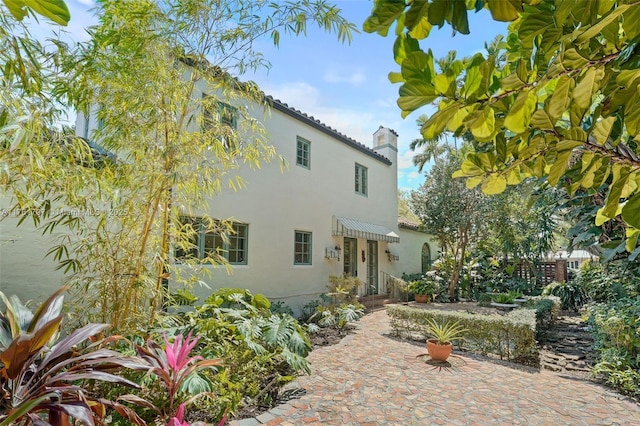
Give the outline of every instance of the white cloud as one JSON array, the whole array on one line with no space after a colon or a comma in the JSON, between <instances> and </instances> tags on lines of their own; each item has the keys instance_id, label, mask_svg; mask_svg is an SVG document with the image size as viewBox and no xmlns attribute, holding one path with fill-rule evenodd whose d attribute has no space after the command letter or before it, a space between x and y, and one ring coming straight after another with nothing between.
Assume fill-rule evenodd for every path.
<instances>
[{"instance_id":1,"label":"white cloud","mask_svg":"<svg viewBox=\"0 0 640 426\"><path fill-rule=\"evenodd\" d=\"M418 178L422 175L416 171L414 171L408 174L408 179L411 180Z\"/></svg>"},{"instance_id":2,"label":"white cloud","mask_svg":"<svg viewBox=\"0 0 640 426\"><path fill-rule=\"evenodd\" d=\"M344 83L351 84L357 86L363 84L367 79L366 74L361 70L356 70L352 72L346 71L340 72L333 69L326 71L323 77L323 81L330 83Z\"/></svg>"}]
</instances>

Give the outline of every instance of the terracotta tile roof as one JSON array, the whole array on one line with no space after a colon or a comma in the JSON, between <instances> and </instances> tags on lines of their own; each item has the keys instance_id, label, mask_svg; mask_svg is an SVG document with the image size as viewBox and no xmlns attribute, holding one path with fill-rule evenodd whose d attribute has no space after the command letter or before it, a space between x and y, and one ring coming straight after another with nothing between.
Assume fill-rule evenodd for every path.
<instances>
[{"instance_id":1,"label":"terracotta tile roof","mask_svg":"<svg viewBox=\"0 0 640 426\"><path fill-rule=\"evenodd\" d=\"M273 108L286 114L304 123L309 125L322 132L358 150L388 165L392 164L390 160L386 157L381 155L372 149L361 143L343 134L322 122L314 117L300 111L279 100L275 99L271 96L267 95L266 98L267 100Z\"/></svg>"},{"instance_id":2,"label":"terracotta tile roof","mask_svg":"<svg viewBox=\"0 0 640 426\"><path fill-rule=\"evenodd\" d=\"M398 216L398 226L402 228L410 229L420 231L420 225L417 223L410 220L403 216Z\"/></svg>"}]
</instances>

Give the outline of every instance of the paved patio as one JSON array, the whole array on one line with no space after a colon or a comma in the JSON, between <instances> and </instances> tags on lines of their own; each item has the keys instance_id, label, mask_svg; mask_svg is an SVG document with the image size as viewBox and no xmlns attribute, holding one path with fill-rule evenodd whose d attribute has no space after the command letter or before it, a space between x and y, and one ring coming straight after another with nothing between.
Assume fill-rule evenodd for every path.
<instances>
[{"instance_id":1,"label":"paved patio","mask_svg":"<svg viewBox=\"0 0 640 426\"><path fill-rule=\"evenodd\" d=\"M418 355L426 353L425 346L388 337L389 323L386 311L382 310L364 316L356 334L346 337L340 344L315 350L310 356L313 375L299 378L297 385L306 390L306 395L275 408L257 418L231 422L231 426L271 425L543 425L640 425L640 405L626 399L603 387L593 383L564 377L545 371L513 367L477 357L456 355L452 359L452 367L447 369L435 368Z\"/></svg>"}]
</instances>

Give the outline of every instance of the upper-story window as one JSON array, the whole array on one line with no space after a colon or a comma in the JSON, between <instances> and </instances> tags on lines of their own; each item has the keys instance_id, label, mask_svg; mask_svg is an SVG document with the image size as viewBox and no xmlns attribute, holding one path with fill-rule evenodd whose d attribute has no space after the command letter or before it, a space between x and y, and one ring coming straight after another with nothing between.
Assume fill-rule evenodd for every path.
<instances>
[{"instance_id":1,"label":"upper-story window","mask_svg":"<svg viewBox=\"0 0 640 426\"><path fill-rule=\"evenodd\" d=\"M237 119L238 113L237 108L222 102L213 100L210 95L203 94L203 125L205 130L211 127L213 123L217 123L228 126L234 129L237 129Z\"/></svg>"},{"instance_id":2,"label":"upper-story window","mask_svg":"<svg viewBox=\"0 0 640 426\"><path fill-rule=\"evenodd\" d=\"M240 223L232 223L232 232L228 234L223 234L219 232L207 231L207 227L201 218L191 217L189 218L183 218L182 222L191 226L194 232L190 239L191 247L187 250L176 248L175 253L175 258L177 262L183 262L187 257L191 258L201 260L207 257L221 256L233 265L247 265L248 239L248 225Z\"/></svg>"},{"instance_id":3,"label":"upper-story window","mask_svg":"<svg viewBox=\"0 0 640 426\"><path fill-rule=\"evenodd\" d=\"M297 139L297 145L296 164L305 168L310 169L310 147L311 143L307 140L298 136Z\"/></svg>"},{"instance_id":4,"label":"upper-story window","mask_svg":"<svg viewBox=\"0 0 640 426\"><path fill-rule=\"evenodd\" d=\"M368 187L367 168L361 165L356 163L355 166L355 192L362 195L366 196L368 193Z\"/></svg>"}]
</instances>

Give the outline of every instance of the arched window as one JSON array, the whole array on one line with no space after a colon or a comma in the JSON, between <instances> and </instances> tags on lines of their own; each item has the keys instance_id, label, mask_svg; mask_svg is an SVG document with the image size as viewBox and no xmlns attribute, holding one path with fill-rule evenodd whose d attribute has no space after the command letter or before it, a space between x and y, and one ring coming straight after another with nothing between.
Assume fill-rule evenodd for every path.
<instances>
[{"instance_id":1,"label":"arched window","mask_svg":"<svg viewBox=\"0 0 640 426\"><path fill-rule=\"evenodd\" d=\"M424 243L422 247L421 256L421 260L422 272L423 274L430 270L432 261L431 260L431 251L429 246L428 243Z\"/></svg>"}]
</instances>

